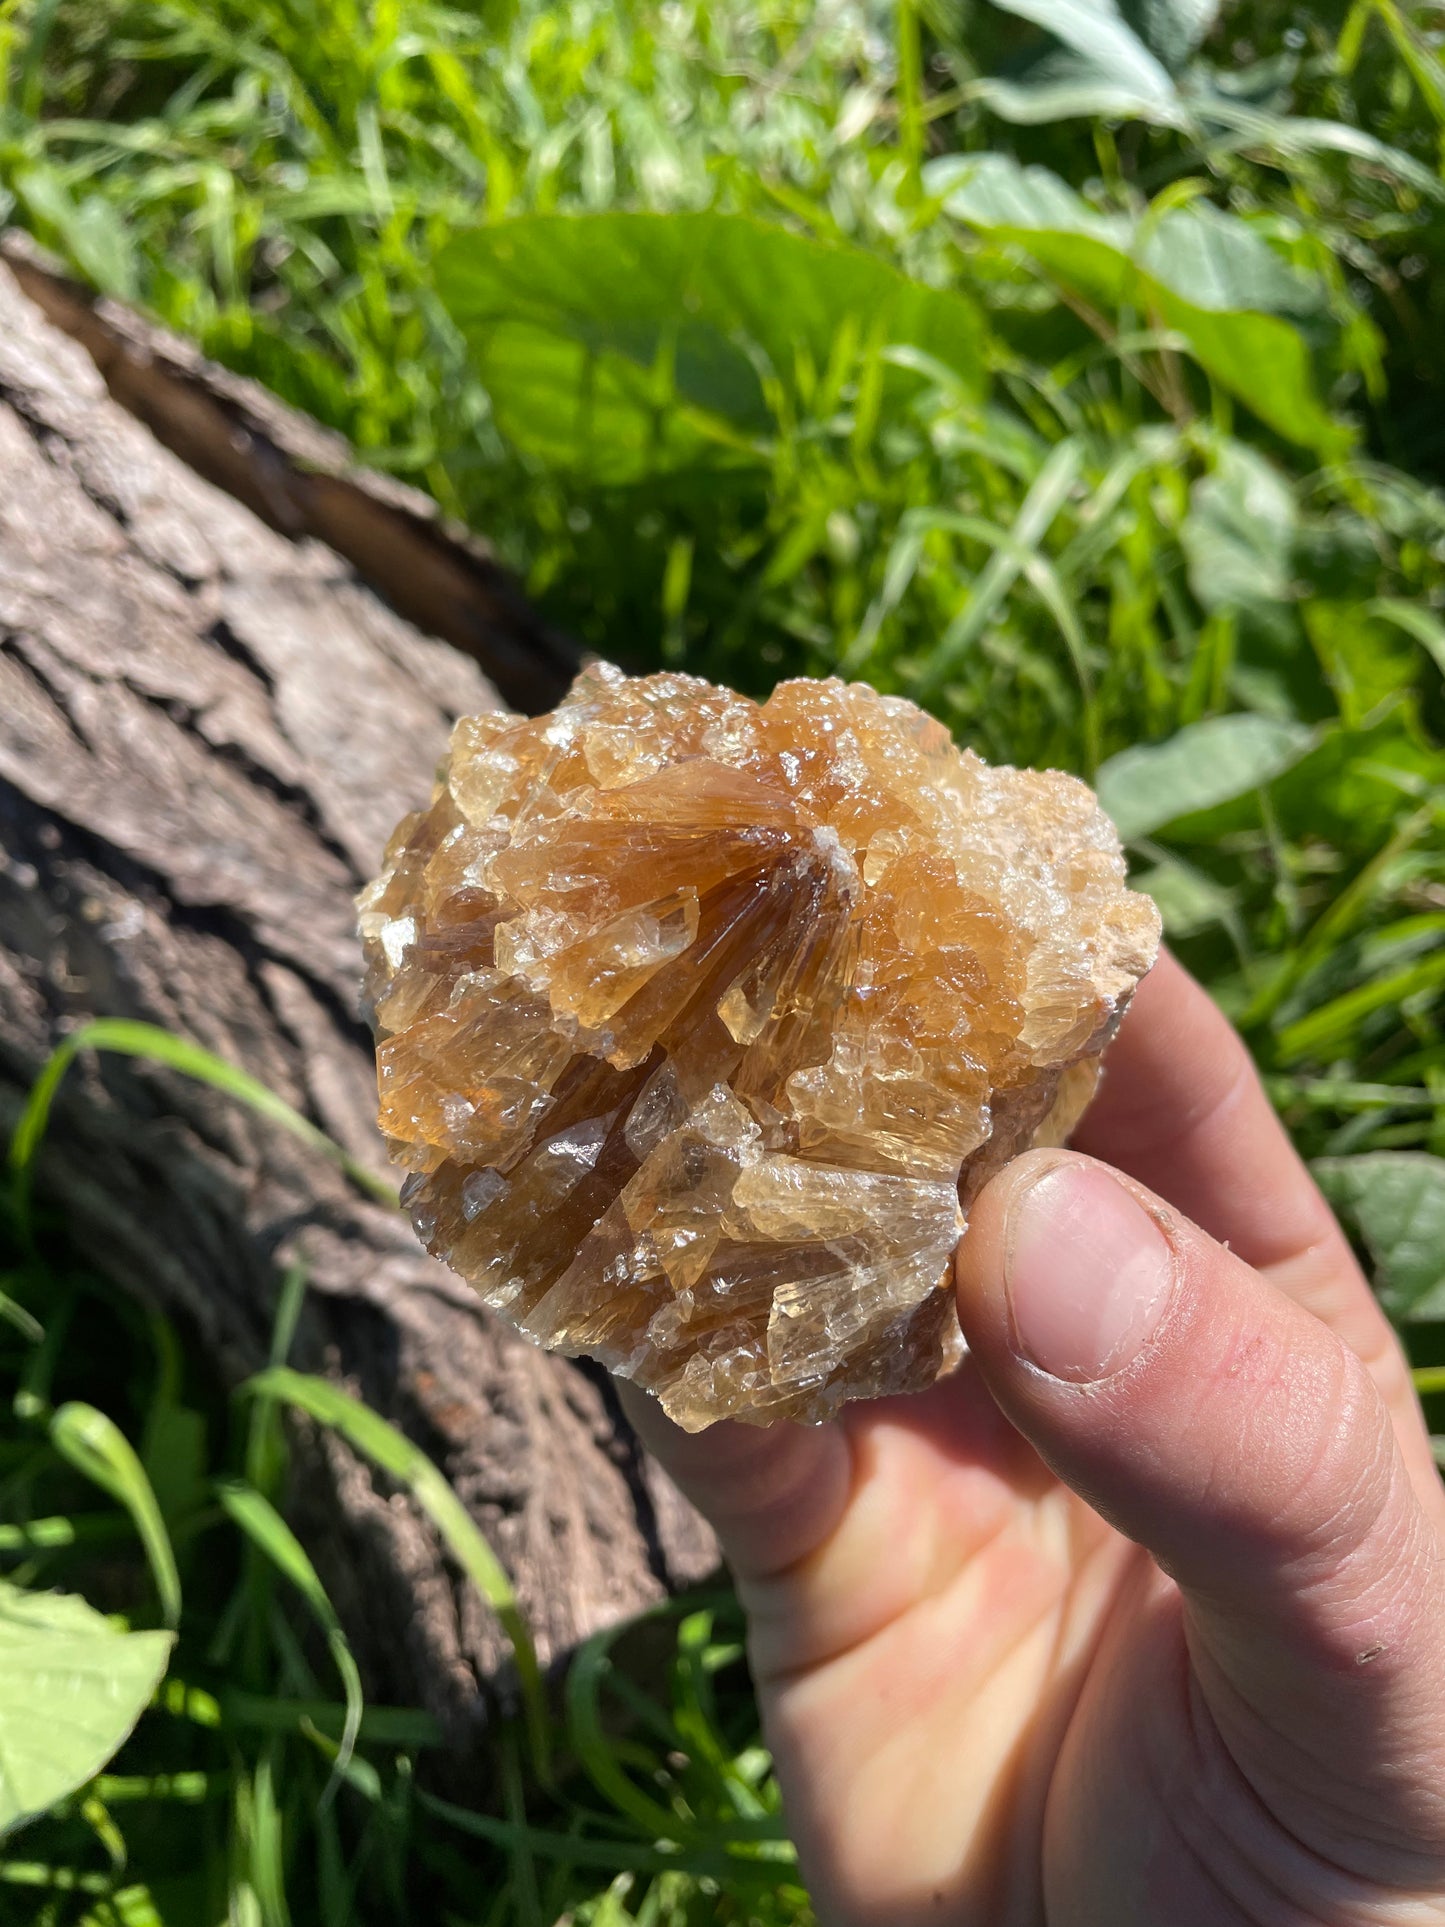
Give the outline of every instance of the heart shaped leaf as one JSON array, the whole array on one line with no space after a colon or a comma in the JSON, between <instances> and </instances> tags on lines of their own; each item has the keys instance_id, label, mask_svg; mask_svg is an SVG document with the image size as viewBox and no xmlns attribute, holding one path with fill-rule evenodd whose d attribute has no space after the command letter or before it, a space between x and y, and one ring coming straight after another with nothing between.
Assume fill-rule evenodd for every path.
<instances>
[{"instance_id":1,"label":"heart shaped leaf","mask_svg":"<svg viewBox=\"0 0 1445 1927\"><path fill-rule=\"evenodd\" d=\"M54 1593L32 1593L0 1581L0 1837L39 1814L90 1780L111 1758L129 1734L165 1672L174 1638L169 1632L122 1632L78 1597Z\"/></svg>"}]
</instances>

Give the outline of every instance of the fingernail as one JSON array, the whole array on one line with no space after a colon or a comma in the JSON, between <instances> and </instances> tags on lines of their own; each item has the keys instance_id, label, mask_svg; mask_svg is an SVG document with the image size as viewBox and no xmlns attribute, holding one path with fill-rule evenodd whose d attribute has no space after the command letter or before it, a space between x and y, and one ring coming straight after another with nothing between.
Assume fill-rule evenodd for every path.
<instances>
[{"instance_id":1,"label":"fingernail","mask_svg":"<svg viewBox=\"0 0 1445 1927\"><path fill-rule=\"evenodd\" d=\"M1174 1256L1158 1225L1139 1204L1103 1167L1069 1161L1048 1167L1012 1203L1005 1246L1005 1278L1015 1351L1051 1376L1074 1382L1091 1382L1117 1373L1134 1360L1156 1331L1168 1305L1175 1274Z\"/></svg>"}]
</instances>

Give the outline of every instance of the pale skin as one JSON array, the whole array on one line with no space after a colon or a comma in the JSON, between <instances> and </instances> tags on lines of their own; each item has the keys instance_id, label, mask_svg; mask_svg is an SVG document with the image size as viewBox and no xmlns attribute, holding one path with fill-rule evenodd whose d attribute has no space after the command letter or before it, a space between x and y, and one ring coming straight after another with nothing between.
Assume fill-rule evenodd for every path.
<instances>
[{"instance_id":1,"label":"pale skin","mask_svg":"<svg viewBox=\"0 0 1445 1927\"><path fill-rule=\"evenodd\" d=\"M1165 956L1137 994L1074 1152L1030 1152L992 1180L975 1204L957 1262L958 1312L971 1353L961 1372L922 1395L856 1407L826 1428L721 1426L687 1437L638 1395L628 1400L648 1444L718 1529L749 1618L752 1667L790 1821L823 1927L1441 1927L1445 1920L1445 1502L1403 1356L1331 1215L1277 1123L1239 1040L1193 980Z\"/></svg>"}]
</instances>

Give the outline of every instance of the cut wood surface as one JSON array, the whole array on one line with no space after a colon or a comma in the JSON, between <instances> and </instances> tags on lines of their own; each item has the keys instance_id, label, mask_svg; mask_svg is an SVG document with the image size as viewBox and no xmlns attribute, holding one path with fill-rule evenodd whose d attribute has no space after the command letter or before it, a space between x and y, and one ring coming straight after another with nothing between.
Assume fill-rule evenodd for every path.
<instances>
[{"instance_id":1,"label":"cut wood surface","mask_svg":"<svg viewBox=\"0 0 1445 1927\"><path fill-rule=\"evenodd\" d=\"M352 901L397 817L423 800L454 716L499 703L474 658L509 664L512 695L528 688L518 663L538 664L532 695L555 695L567 656L477 544L450 560L441 600L476 595L471 658L404 621L336 551L207 482L122 407L81 343L145 364L147 324L98 311L61 288L41 309L0 265L0 1132L9 1131L38 1067L61 1036L96 1014L144 1019L191 1038L260 1078L369 1166L387 1169L375 1128L371 1042L359 1017ZM326 1161L203 1085L109 1055L80 1061L65 1082L39 1170L40 1199L63 1213L73 1245L110 1279L184 1321L230 1385L265 1363L279 1278L289 1261L305 1263L311 1287L291 1363L334 1377L435 1456L509 1567L545 1657L715 1566L712 1535L639 1452L600 1373L544 1355L481 1311L467 1288L422 1252L402 1216L360 1194ZM460 1745L477 1726L503 1649L495 1626L412 1505L329 1436L300 1427L294 1514L360 1652L373 1696L427 1706ZM314 428L232 377L216 377L219 419L267 421L267 460L303 480ZM370 484L331 460L331 483L396 506L390 483ZM194 432L211 373L192 356L185 374ZM452 538L431 524L416 565ZM207 470L224 481L237 448ZM32 293L43 267L21 267Z\"/></svg>"}]
</instances>

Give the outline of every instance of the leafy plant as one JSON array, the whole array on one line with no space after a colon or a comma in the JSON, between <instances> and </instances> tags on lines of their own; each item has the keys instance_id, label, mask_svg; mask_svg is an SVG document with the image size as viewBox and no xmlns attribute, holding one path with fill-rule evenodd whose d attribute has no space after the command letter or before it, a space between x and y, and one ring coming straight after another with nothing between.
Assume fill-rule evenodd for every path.
<instances>
[{"instance_id":1,"label":"leafy plant","mask_svg":"<svg viewBox=\"0 0 1445 1927\"><path fill-rule=\"evenodd\" d=\"M710 213L520 216L453 242L437 261L438 290L463 335L502 432L526 456L584 482L610 489L686 470L765 469L779 417L826 416L861 357L875 357L879 408L919 388L918 362L938 365L968 391L982 387L981 319L964 296L913 282L872 253L812 239L746 216Z\"/></svg>"},{"instance_id":2,"label":"leafy plant","mask_svg":"<svg viewBox=\"0 0 1445 1927\"><path fill-rule=\"evenodd\" d=\"M1417 1L1206 0L760 0L510 0L501 7L347 0L0 0L0 177L15 212L100 286L141 300L216 355L325 419L495 539L554 618L628 666L680 665L759 692L787 673L846 673L919 698L989 757L1070 767L1098 780L1173 942L1243 1029L1284 1118L1359 1241L1433 1400L1445 1397L1445 1327L1436 1233L1445 1142L1445 396L1445 34ZM294 1398L452 1518L414 1458L286 1367L283 1316L273 1365L233 1447L204 1397L141 1365L154 1339L52 1257L27 1210L25 1177L62 1062L41 1082L15 1144L14 1258L0 1278L0 1346L16 1383L13 1557L28 1580L101 1577L88 1552L150 1513L103 1510L49 1433L53 1413L83 1406L127 1417L174 1556L182 1603L177 1661L89 1822L73 1803L34 1826L52 1859L0 1864L0 1885L57 1872L135 1917L333 1921L451 1907L471 1919L482 1864L498 1923L806 1919L747 1699L730 1603L669 1609L669 1688L645 1694L609 1640L580 1656L562 1716L498 1743L493 1804L449 1808L416 1784L432 1730L414 1710L361 1706L322 1593L280 1518L285 1450L274 1401ZM153 1522L128 1574L133 1611L169 1599ZM66 1045L133 1045L194 1071L192 1047L106 1029ZM177 1805L207 1831L202 1876L176 1867ZM176 1481L146 1447L157 1410L190 1469ZM471 1540L458 1561L502 1611L509 1595ZM320 1672L281 1607L280 1579L320 1634ZM112 1344L103 1372L74 1325L80 1303ZM118 1401L116 1320L132 1373ZM113 1854L121 1809L132 1870Z\"/></svg>"},{"instance_id":3,"label":"leafy plant","mask_svg":"<svg viewBox=\"0 0 1445 1927\"><path fill-rule=\"evenodd\" d=\"M59 1593L24 1591L10 1584L0 1585L0 1838L49 1809L90 1781L123 1743L149 1701L165 1669L173 1640L165 1632L131 1632L119 1629L79 1599Z\"/></svg>"},{"instance_id":4,"label":"leafy plant","mask_svg":"<svg viewBox=\"0 0 1445 1927\"><path fill-rule=\"evenodd\" d=\"M763 1927L808 1921L751 1706L735 1679L724 1708L714 1681L740 1665L734 1601L670 1602L650 1616L678 1645L668 1698L652 1699L612 1656L623 1628L598 1636L576 1657L562 1723L551 1712L528 1629L506 1575L451 1487L419 1449L354 1398L285 1364L305 1285L300 1270L287 1275L278 1302L270 1368L247 1384L240 1440L207 1479L205 1414L176 1400L174 1334L154 1320L138 1335L160 1355L157 1395L148 1400L145 1462L117 1425L85 1398L52 1403L56 1374L92 1371L112 1395L118 1382L114 1308L101 1281L51 1268L51 1231L25 1189L0 1210L0 1258L13 1239L19 1297L46 1301L46 1329L16 1300L9 1329L23 1344L13 1398L13 1435L0 1425L0 1470L12 1508L31 1513L68 1473L121 1503L171 1631L128 1631L71 1595L33 1589L58 1558L90 1565L99 1546L112 1566L115 1516L51 1509L0 1531L0 1546L32 1589L0 1580L0 1648L8 1664L0 1704L0 1832L35 1821L37 1858L0 1857L0 1918L8 1890L48 1895L46 1919L96 1927L229 1916L282 1927L302 1904L322 1923L404 1918L425 1894L460 1907L475 1895L479 1851L495 1863L498 1918L700 1922L727 1892ZM317 1571L276 1507L287 1477L282 1404L334 1429L382 1474L406 1486L511 1638L524 1711L520 1734L505 1722L498 1738L504 1812L459 1807L415 1785L421 1757L440 1737L427 1714L365 1705L357 1663ZM205 1080L292 1131L303 1121L221 1060L146 1026L93 1024L64 1042L37 1081L11 1163L29 1175L63 1070L85 1046L142 1054ZM285 1580L319 1629L345 1698L325 1698L305 1647L272 1594L272 1577ZM615 1739L617 1709L602 1710L605 1692L660 1748ZM201 1838L172 1818L176 1806L201 1809ZM72 1342L72 1312L88 1299L87 1340ZM187 1476L170 1463L178 1445L195 1457ZM309 1124L303 1133L323 1156L336 1153ZM118 1765L104 1770L140 1722ZM173 1675L156 1690L174 1646Z\"/></svg>"},{"instance_id":5,"label":"leafy plant","mask_svg":"<svg viewBox=\"0 0 1445 1927\"><path fill-rule=\"evenodd\" d=\"M1420 1153L1379 1151L1351 1157L1316 1162L1315 1172L1330 1201L1356 1225L1377 1266L1377 1282L1383 1302L1396 1320L1435 1321L1445 1316L1445 1159Z\"/></svg>"},{"instance_id":6,"label":"leafy plant","mask_svg":"<svg viewBox=\"0 0 1445 1927\"><path fill-rule=\"evenodd\" d=\"M535 1648L508 1577L467 1512L434 1464L410 1441L365 1406L325 1380L300 1374L279 1365L251 1381L246 1389L251 1396L285 1401L343 1435L347 1442L382 1471L404 1484L434 1525L461 1568L496 1613L511 1642L525 1706L534 1765L541 1779L549 1776L548 1715Z\"/></svg>"}]
</instances>

